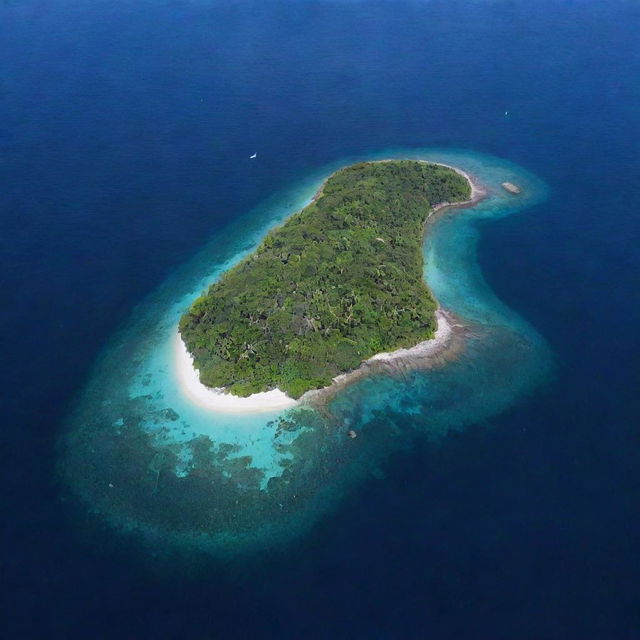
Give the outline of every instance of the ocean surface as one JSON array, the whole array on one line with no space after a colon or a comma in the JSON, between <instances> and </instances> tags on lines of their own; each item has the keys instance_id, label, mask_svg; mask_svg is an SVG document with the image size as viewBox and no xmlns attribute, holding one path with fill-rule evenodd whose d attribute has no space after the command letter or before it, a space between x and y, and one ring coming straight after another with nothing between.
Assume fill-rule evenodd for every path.
<instances>
[{"instance_id":1,"label":"ocean surface","mask_svg":"<svg viewBox=\"0 0 640 640\"><path fill-rule=\"evenodd\" d=\"M640 639L640 161L640 5L630 1L281 1L113 2L9 0L0 6L0 250L3 448L2 636L9 638L270 638ZM326 413L298 409L266 415L213 417L181 396L172 370L176 319L205 286L254 248L268 229L305 204L328 174L351 161L405 156L451 163L466 169L488 188L488 198L471 209L445 214L432 223L424 246L426 280L444 306L467 326L463 355L424 372L366 379L337 396ZM499 188L505 179L524 186L517 199Z\"/></svg>"}]
</instances>

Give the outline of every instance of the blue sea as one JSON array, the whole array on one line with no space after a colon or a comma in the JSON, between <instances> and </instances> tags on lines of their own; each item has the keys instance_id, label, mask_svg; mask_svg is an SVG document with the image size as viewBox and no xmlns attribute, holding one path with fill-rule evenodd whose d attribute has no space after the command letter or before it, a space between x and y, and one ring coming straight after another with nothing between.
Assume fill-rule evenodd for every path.
<instances>
[{"instance_id":1,"label":"blue sea","mask_svg":"<svg viewBox=\"0 0 640 640\"><path fill-rule=\"evenodd\" d=\"M630 0L393 0L175 0L167 1L7 0L0 8L0 247L3 449L2 636L8 638L316 639L633 640L640 638L640 391L640 4ZM305 205L328 175L348 163L392 157L440 161L465 169L487 188L488 197L472 208L445 213L430 224L424 246L425 278L440 302L465 325L462 353L425 371L373 376L345 389L321 412L306 407L255 415L211 414L182 396L174 372L174 335L180 314L219 275L254 249L268 230ZM499 185L507 179L524 188L514 197Z\"/></svg>"}]
</instances>

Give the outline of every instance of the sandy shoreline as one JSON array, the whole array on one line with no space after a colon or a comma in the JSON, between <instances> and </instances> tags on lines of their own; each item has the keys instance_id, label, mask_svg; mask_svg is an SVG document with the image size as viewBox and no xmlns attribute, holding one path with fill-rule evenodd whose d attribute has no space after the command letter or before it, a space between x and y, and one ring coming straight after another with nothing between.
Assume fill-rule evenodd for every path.
<instances>
[{"instance_id":1,"label":"sandy shoreline","mask_svg":"<svg viewBox=\"0 0 640 640\"><path fill-rule=\"evenodd\" d=\"M247 397L239 397L220 389L208 387L201 383L191 355L177 331L174 338L175 374L182 394L199 407L222 413L255 413L282 410L304 403L315 404L324 404L339 390L365 376L377 372L395 372L421 368L428 368L459 352L461 344L460 335L461 324L455 322L453 315L439 308L436 312L437 329L433 338L408 349L401 349L388 353L380 353L363 362L356 370L335 377L331 385L322 389L308 391L299 400L295 400L279 389L253 394ZM466 178L471 186L471 196L466 202L445 202L434 205L427 220L440 210L450 207L462 208L474 205L487 195L486 190L474 180L471 175L451 165L432 162L453 170ZM314 202L322 193L324 182L314 197Z\"/></svg>"},{"instance_id":2,"label":"sandy shoreline","mask_svg":"<svg viewBox=\"0 0 640 640\"><path fill-rule=\"evenodd\" d=\"M316 404L325 402L340 389L373 372L387 372L430 367L446 359L446 352L451 353L457 349L451 349L461 326L454 321L452 315L440 309L436 311L437 328L434 337L407 349L401 349L388 353L379 353L366 360L355 370L335 377L331 385L322 389L308 391L299 400L295 400L279 389L253 394L247 397L241 397L228 393L222 389L210 388L201 383L192 358L178 332L174 335L175 373L181 392L193 403L203 408L220 413L255 413L282 410L304 403Z\"/></svg>"},{"instance_id":3,"label":"sandy shoreline","mask_svg":"<svg viewBox=\"0 0 640 640\"><path fill-rule=\"evenodd\" d=\"M472 175L454 166L443 163L424 161L451 169L466 179L469 183L471 187L471 194L468 200L461 202L447 202L439 203L433 206L429 217L431 217L438 211L447 207L454 207L461 208L468 207L475 204L483 199L487 196L487 192L485 188L476 181Z\"/></svg>"},{"instance_id":4,"label":"sandy shoreline","mask_svg":"<svg viewBox=\"0 0 640 640\"><path fill-rule=\"evenodd\" d=\"M334 378L330 386L320 389L307 391L301 398L300 402L318 406L324 405L339 391L363 378L377 374L404 376L410 371L429 369L445 362L457 356L462 350L465 327L449 312L440 309L436 311L437 328L433 338L422 342L410 348L401 349L388 353L380 353L366 360L356 369L350 372L342 374Z\"/></svg>"},{"instance_id":5,"label":"sandy shoreline","mask_svg":"<svg viewBox=\"0 0 640 640\"><path fill-rule=\"evenodd\" d=\"M224 389L210 388L200 382L199 374L193 363L193 359L177 330L174 337L175 373L181 392L193 403L203 408L218 412L229 413L254 413L280 410L295 406L297 402L278 389L266 392L257 393L247 397L240 397L229 393L225 393Z\"/></svg>"}]
</instances>

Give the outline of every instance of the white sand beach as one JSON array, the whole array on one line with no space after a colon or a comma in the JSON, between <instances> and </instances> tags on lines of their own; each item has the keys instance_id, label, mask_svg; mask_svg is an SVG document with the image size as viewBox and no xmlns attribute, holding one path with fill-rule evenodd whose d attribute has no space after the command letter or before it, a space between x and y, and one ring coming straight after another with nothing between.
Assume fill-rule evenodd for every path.
<instances>
[{"instance_id":1,"label":"white sand beach","mask_svg":"<svg viewBox=\"0 0 640 640\"><path fill-rule=\"evenodd\" d=\"M424 358L437 353L446 345L452 334L452 327L448 317L440 308L436 313L437 327L433 338L419 343L413 347L405 349L399 349L389 353L380 353L373 356L365 362L385 361L389 361L401 359Z\"/></svg>"},{"instance_id":2,"label":"white sand beach","mask_svg":"<svg viewBox=\"0 0 640 640\"><path fill-rule=\"evenodd\" d=\"M429 359L443 351L448 345L453 332L451 323L445 311L438 309L436 313L437 328L434 337L411 348L398 350L388 353L380 353L365 361L356 370L334 377L332 385L323 389L307 391L300 400L295 400L279 389L253 394L247 397L241 397L226 393L224 389L207 387L200 382L198 371L193 367L193 359L177 331L175 338L175 348L176 376L180 387L184 395L197 405L210 410L225 413L252 413L282 410L322 395L332 395L333 391L362 377L374 364L415 361L428 364ZM474 180L471 175L453 166L441 163L433 163L450 168L466 178L471 186L471 198L465 202L439 203L433 207L431 214L446 207L462 207L474 204L487 195L486 190ZM317 198L322 191L322 186L315 197Z\"/></svg>"},{"instance_id":3,"label":"white sand beach","mask_svg":"<svg viewBox=\"0 0 640 640\"><path fill-rule=\"evenodd\" d=\"M452 326L445 311L436 311L437 328L433 338L408 349L401 349L388 353L380 353L363 362L358 369L335 377L332 385L324 389L308 391L300 400L295 400L279 389L253 394L247 397L239 397L217 388L209 388L200 382L198 373L193 364L193 359L177 331L175 335L175 372L178 383L183 394L194 403L203 408L222 413L253 413L274 411L287 409L334 387L341 387L360 378L372 363L413 360L423 362L431 356L435 356L446 348L452 335Z\"/></svg>"},{"instance_id":4,"label":"white sand beach","mask_svg":"<svg viewBox=\"0 0 640 640\"><path fill-rule=\"evenodd\" d=\"M278 389L266 392L253 394L247 397L240 397L229 393L225 393L223 389L211 388L204 385L200 381L198 372L193 364L193 360L178 332L175 333L175 370L178 383L183 394L195 404L203 408L222 413L252 413L273 411L285 409L296 405L297 401L293 399Z\"/></svg>"}]
</instances>

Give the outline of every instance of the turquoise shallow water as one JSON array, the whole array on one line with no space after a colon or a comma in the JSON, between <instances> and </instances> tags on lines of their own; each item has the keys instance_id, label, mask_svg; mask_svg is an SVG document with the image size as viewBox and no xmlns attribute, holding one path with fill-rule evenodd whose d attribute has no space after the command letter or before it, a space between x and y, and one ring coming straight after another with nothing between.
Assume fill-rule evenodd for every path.
<instances>
[{"instance_id":1,"label":"turquoise shallow water","mask_svg":"<svg viewBox=\"0 0 640 640\"><path fill-rule=\"evenodd\" d=\"M3 355L4 477L3 638L247 638L258 639L397 638L524 640L636 640L640 637L638 556L640 464L639 278L640 196L637 187L640 122L640 3L634 0L423 2L305 2L285 0L147 3L21 1L2 3L0 134ZM470 330L466 360L404 380L372 379L337 399L333 411L354 422L361 435L351 442L340 424L318 421L286 448L295 464L261 490L265 474L225 462L228 477L216 473L206 441L194 442L197 470L186 466L193 448L169 440L163 450L137 425L144 420L175 428L172 410L185 422L187 407L130 398L130 376L143 368L175 306L304 199L331 166L375 150L427 146L480 150L516 162L543 179L549 190L533 179L531 207L441 218L428 275L440 298L481 317ZM474 154L462 154L466 163L526 178L520 167ZM541 333L554 350L485 288L484 277L495 294ZM163 550L178 549L177 557L155 557ZM236 478L257 489L236 489Z\"/></svg>"},{"instance_id":2,"label":"turquoise shallow water","mask_svg":"<svg viewBox=\"0 0 640 640\"><path fill-rule=\"evenodd\" d=\"M496 297L484 280L474 254L483 225L498 217L522 213L545 198L546 185L525 170L497 158L461 151L395 149L339 162L310 174L295 186L276 195L211 240L203 250L143 303L103 352L70 417L63 441L61 471L70 488L92 512L118 529L153 534L149 539L200 547L225 556L285 543L309 528L359 479L380 473L381 461L394 450L410 446L415 437L441 438L451 429L482 421L508 408L550 378L554 362L543 338ZM306 204L326 177L338 167L356 160L405 157L449 163L470 172L488 191L488 197L473 207L441 214L429 226L425 244L425 278L442 306L462 319L467 328L462 356L428 370L397 377L379 375L360 381L338 394L323 412L307 407L251 415L214 413L193 404L182 395L175 380L173 341L178 319L191 302L224 271L256 247L266 230ZM508 179L524 188L521 196L508 195L499 185ZM355 441L345 435L352 427L360 434Z\"/></svg>"}]
</instances>

